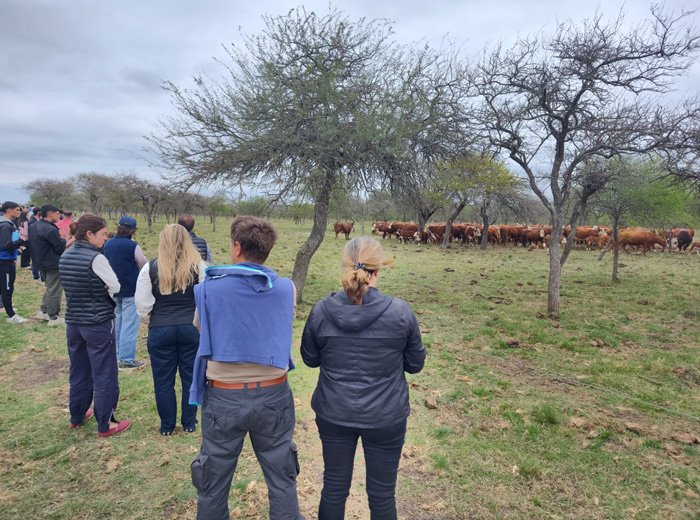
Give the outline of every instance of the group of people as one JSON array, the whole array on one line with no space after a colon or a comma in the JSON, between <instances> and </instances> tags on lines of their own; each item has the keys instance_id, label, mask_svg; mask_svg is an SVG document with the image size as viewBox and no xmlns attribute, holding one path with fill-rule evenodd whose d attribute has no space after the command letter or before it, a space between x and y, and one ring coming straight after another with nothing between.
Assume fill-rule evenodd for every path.
<instances>
[{"instance_id":1,"label":"group of people","mask_svg":"<svg viewBox=\"0 0 700 520\"><path fill-rule=\"evenodd\" d=\"M63 319L60 315L62 291L58 273L58 260L67 247L71 246L74 239L69 236L68 228L72 221L72 212L64 212L50 204L29 209L11 201L5 201L0 208L0 268L2 303L8 322L12 324L27 323L27 319L17 314L13 304L14 287L16 278L16 264L19 257L21 268L31 268L34 279L44 283L45 289L36 318L47 322L49 326L63 325Z\"/></svg>"},{"instance_id":2,"label":"group of people","mask_svg":"<svg viewBox=\"0 0 700 520\"><path fill-rule=\"evenodd\" d=\"M294 436L295 405L287 374L295 368L291 354L296 298L295 284L264 265L278 237L269 221L253 217L237 217L230 226L230 264L210 267L211 255L205 241L192 232L194 221L190 215L181 217L178 224L167 225L160 234L157 257L149 261L132 238L137 222L129 216L121 218L115 236L108 241L107 221L96 215L84 214L70 226L75 243L60 256L58 274L66 296L66 333L70 365L70 427L77 428L95 415L99 436L107 437L127 430L132 422L115 418L119 394L117 351L132 352L124 339L138 329L139 320L148 320L148 347L161 435L173 435L177 421L176 374L182 382L180 421L184 433L197 431L197 408L202 407L202 438L200 451L191 465L191 479L198 493L198 519L229 519L228 496L245 436L249 435L267 484L271 519L304 519L299 510L296 481L300 468ZM358 438L362 440L367 472L366 484L372 520L396 519L395 487L409 412L408 386L404 374L420 372L426 358L416 317L406 302L381 293L377 287L381 269L391 263L376 240L362 236L349 241L342 252L342 289L316 303L308 317L301 340L301 357L308 366L321 369L311 403L322 444L324 465L319 520L342 519L351 483Z\"/></svg>"}]
</instances>

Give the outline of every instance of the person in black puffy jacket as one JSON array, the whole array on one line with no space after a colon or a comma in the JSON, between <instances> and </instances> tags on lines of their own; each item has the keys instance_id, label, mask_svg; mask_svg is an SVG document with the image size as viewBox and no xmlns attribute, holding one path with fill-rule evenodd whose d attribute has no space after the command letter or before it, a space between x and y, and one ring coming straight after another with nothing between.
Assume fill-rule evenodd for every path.
<instances>
[{"instance_id":1,"label":"person in black puffy jacket","mask_svg":"<svg viewBox=\"0 0 700 520\"><path fill-rule=\"evenodd\" d=\"M393 520L397 518L395 492L398 468L405 436L409 407L408 386L403 372L416 373L422 370L426 355L416 317L407 302L381 293L376 287L381 268L392 261L385 259L380 243L369 237L357 237L346 244L342 254L342 290L327 297L316 304L309 315L302 337L301 352L304 363L311 367L320 367L319 381L311 399L323 448L324 468L324 482L319 509L319 520L343 519L352 478L354 457L358 438L362 438L366 464L367 480L366 484L372 520Z\"/></svg>"}]
</instances>

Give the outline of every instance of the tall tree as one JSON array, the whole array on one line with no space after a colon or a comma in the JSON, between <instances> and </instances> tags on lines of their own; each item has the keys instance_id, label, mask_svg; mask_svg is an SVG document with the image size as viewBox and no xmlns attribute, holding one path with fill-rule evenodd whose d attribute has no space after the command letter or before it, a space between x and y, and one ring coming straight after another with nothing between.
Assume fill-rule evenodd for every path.
<instances>
[{"instance_id":1,"label":"tall tree","mask_svg":"<svg viewBox=\"0 0 700 520\"><path fill-rule=\"evenodd\" d=\"M59 180L47 178L40 178L32 181L24 185L23 188L30 193L31 203L39 205L52 204L62 208L75 193L74 184L69 180Z\"/></svg>"},{"instance_id":2,"label":"tall tree","mask_svg":"<svg viewBox=\"0 0 700 520\"><path fill-rule=\"evenodd\" d=\"M692 111L664 106L658 96L669 91L675 78L687 70L700 48L700 40L696 30L684 25L691 13L685 12L675 16L653 6L650 20L631 29L625 29L622 15L609 22L598 15L579 24L572 22L562 22L551 36L538 36L520 40L510 49L498 47L484 55L475 74L474 88L481 102L480 124L493 145L504 151L526 174L531 188L549 211L553 228L551 240L548 291L548 311L554 317L559 316L561 274L566 255L561 255L559 241L567 212L571 215L569 222L575 226L582 204L603 185L594 183L581 183L587 189L575 190L581 164L596 157L609 158L624 154L651 153L671 144L671 135L691 116Z\"/></svg>"},{"instance_id":3,"label":"tall tree","mask_svg":"<svg viewBox=\"0 0 700 520\"><path fill-rule=\"evenodd\" d=\"M185 185L219 183L254 184L279 194L306 194L314 201L314 221L311 233L297 253L292 276L300 301L311 258L322 242L326 230L331 192L343 181L352 186L377 170L372 163L378 143L376 135L385 122L381 116L386 93L382 88L382 76L386 70L386 55L391 52L389 23L379 21L351 21L334 9L324 16L299 8L279 17L264 16L265 28L260 35L246 36L242 47L232 46L228 49L228 79L218 84L200 77L191 91L168 82L165 87L172 97L178 115L162 120L159 132L149 138L162 163Z\"/></svg>"},{"instance_id":4,"label":"tall tree","mask_svg":"<svg viewBox=\"0 0 700 520\"><path fill-rule=\"evenodd\" d=\"M86 172L76 175L74 184L88 203L90 211L99 215L105 209L105 205L113 183L113 178L107 175L96 172Z\"/></svg>"}]
</instances>

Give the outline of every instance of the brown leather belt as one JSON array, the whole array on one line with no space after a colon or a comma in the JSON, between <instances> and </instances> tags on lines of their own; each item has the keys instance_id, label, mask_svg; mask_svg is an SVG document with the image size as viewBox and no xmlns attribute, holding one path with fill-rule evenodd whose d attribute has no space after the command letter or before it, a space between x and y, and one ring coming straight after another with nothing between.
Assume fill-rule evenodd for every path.
<instances>
[{"instance_id":1,"label":"brown leather belt","mask_svg":"<svg viewBox=\"0 0 700 520\"><path fill-rule=\"evenodd\" d=\"M287 379L287 374L285 374L275 379L257 382L243 383L230 383L214 380L210 380L210 384L214 387L221 389L235 390L267 387L276 385L285 382Z\"/></svg>"}]
</instances>

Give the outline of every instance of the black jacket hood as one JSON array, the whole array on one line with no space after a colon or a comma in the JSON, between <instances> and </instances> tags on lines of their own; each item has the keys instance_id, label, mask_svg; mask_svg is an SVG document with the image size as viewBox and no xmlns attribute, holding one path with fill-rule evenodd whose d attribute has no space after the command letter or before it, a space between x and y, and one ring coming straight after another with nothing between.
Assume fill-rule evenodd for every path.
<instances>
[{"instance_id":1,"label":"black jacket hood","mask_svg":"<svg viewBox=\"0 0 700 520\"><path fill-rule=\"evenodd\" d=\"M353 304L344 291L340 291L331 295L331 297L325 300L322 308L325 316L336 325L339 329L349 332L359 331L364 329L383 315L392 302L392 298L383 294L375 288L370 287L364 297L361 305Z\"/></svg>"}]
</instances>

